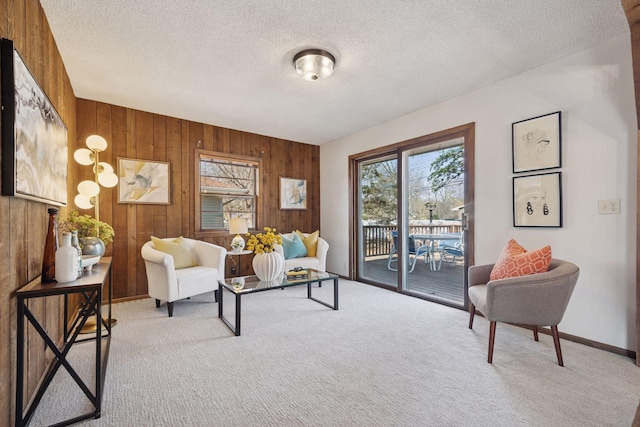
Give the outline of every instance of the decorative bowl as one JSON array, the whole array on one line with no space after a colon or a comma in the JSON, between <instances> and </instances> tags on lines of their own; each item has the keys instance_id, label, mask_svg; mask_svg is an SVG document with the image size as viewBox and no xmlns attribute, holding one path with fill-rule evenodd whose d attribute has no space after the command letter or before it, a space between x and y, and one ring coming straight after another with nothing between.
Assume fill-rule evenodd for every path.
<instances>
[{"instance_id":1,"label":"decorative bowl","mask_svg":"<svg viewBox=\"0 0 640 427\"><path fill-rule=\"evenodd\" d=\"M82 255L82 266L85 270L90 271L92 268L92 266L99 262L99 261L101 257L97 255Z\"/></svg>"}]
</instances>

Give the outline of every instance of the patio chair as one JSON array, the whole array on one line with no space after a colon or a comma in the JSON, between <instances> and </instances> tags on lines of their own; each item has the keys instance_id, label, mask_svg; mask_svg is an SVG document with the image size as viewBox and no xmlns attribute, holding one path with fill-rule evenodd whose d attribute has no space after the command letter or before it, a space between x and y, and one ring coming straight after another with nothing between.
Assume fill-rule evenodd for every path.
<instances>
[{"instance_id":1,"label":"patio chair","mask_svg":"<svg viewBox=\"0 0 640 427\"><path fill-rule=\"evenodd\" d=\"M438 267L438 270L440 270L443 261L450 264L450 266L454 266L457 261L464 259L464 233L460 233L460 240L452 245L449 243L444 243L441 249L440 259Z\"/></svg>"},{"instance_id":2,"label":"patio chair","mask_svg":"<svg viewBox=\"0 0 640 427\"><path fill-rule=\"evenodd\" d=\"M413 272L418 258L423 256L426 264L431 254L431 246L427 244L421 244L414 236L410 235L409 238L409 266L410 268L409 273ZM393 257L397 252L397 231L391 232L392 242L392 248L389 255L388 262L388 269L392 271L397 271L397 267L393 269L392 264L393 262L397 263L397 257ZM416 242L419 242L418 246L416 246Z\"/></svg>"}]
</instances>

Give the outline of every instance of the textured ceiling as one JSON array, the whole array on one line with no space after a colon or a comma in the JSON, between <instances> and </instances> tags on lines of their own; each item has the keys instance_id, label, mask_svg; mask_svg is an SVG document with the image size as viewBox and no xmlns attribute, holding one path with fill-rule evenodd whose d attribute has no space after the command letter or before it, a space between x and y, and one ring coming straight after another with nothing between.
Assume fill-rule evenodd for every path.
<instances>
[{"instance_id":1,"label":"textured ceiling","mask_svg":"<svg viewBox=\"0 0 640 427\"><path fill-rule=\"evenodd\" d=\"M620 0L293 0L185 0L181 1L157 0L41 0L76 96L146 111L310 144L323 144L489 84L629 32ZM320 48L330 51L338 61L332 77L310 83L298 77L292 65L293 55L304 48Z\"/></svg>"}]
</instances>

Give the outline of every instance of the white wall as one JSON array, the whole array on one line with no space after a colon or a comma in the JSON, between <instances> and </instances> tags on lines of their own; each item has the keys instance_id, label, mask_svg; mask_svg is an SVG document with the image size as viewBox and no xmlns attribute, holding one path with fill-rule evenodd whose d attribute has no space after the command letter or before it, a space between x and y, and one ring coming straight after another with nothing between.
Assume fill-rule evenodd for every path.
<instances>
[{"instance_id":1,"label":"white wall","mask_svg":"<svg viewBox=\"0 0 640 427\"><path fill-rule=\"evenodd\" d=\"M564 332L622 348L635 350L635 288L636 124L633 80L629 36L623 36L464 95L321 146L321 235L331 244L327 264L327 270L348 276L348 208L348 156L354 154L471 122L476 122L475 223L475 264L493 263L507 240L514 238L525 247L534 249L550 243L554 257L572 261L581 268L580 278L560 328ZM511 123L552 112L562 110L562 164L564 227L559 229L513 228L512 223L512 184ZM597 199L621 199L622 215L597 215Z\"/></svg>"}]
</instances>

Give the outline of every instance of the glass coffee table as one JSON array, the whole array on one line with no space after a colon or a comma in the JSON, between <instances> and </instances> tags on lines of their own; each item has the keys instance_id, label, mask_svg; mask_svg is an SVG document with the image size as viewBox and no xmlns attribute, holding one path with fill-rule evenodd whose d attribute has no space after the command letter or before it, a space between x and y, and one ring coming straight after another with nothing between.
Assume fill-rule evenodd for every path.
<instances>
[{"instance_id":1,"label":"glass coffee table","mask_svg":"<svg viewBox=\"0 0 640 427\"><path fill-rule=\"evenodd\" d=\"M224 279L224 281L219 280L218 301L218 311L219 317L231 330L236 336L240 336L241 328L241 300L243 295L276 289L281 289L292 286L307 285L307 298L326 306L334 310L338 310L338 275L318 271L311 269L307 269L309 275L305 278L293 279L284 277L280 280L269 282L261 281L255 276L248 276ZM333 280L333 305L317 299L312 296L312 283L319 283L321 287L322 282ZM235 326L224 316L223 307L224 296L225 290L235 295Z\"/></svg>"}]
</instances>

